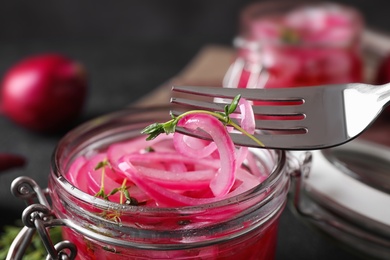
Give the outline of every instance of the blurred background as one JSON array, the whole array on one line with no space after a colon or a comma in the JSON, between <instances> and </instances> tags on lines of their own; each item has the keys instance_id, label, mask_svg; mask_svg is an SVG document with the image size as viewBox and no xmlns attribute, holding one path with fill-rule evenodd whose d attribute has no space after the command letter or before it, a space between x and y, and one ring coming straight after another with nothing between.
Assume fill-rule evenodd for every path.
<instances>
[{"instance_id":1,"label":"blurred background","mask_svg":"<svg viewBox=\"0 0 390 260\"><path fill-rule=\"evenodd\" d=\"M11 65L27 55L50 51L63 53L83 62L87 66L93 95L93 89L104 89L104 91L114 93L117 88L125 84L131 89L154 88L175 74L203 47L210 44L220 44L231 46L233 38L237 34L239 11L253 0L237 0L227 1L221 0L205 1L189 0L185 1L175 0L160 1L156 0L133 1L125 0L108 1L94 0L56 2L45 0L38 3L31 1L2 1L0 20L0 38L1 50L0 75ZM369 1L365 0L335 0L335 2L351 5L359 9L362 13L368 26L383 32L387 32L390 18L386 7L390 4L384 0ZM115 109L131 102L140 96L134 91L130 96L121 95L107 105L109 109ZM140 63L138 56L150 62ZM181 49L180 55L175 55L175 49ZM148 64L149 70L142 69L143 64ZM102 100L91 101L91 105ZM160 66L162 59L164 66ZM143 81L147 77L149 81Z\"/></svg>"},{"instance_id":2,"label":"blurred background","mask_svg":"<svg viewBox=\"0 0 390 260\"><path fill-rule=\"evenodd\" d=\"M237 33L239 12L244 6L255 1L245 0L163 0L144 0L140 1L128 0L105 1L101 0L61 1L27 1L18 0L14 1L1 1L0 18L0 75L4 74L7 69L18 61L30 55L49 52L61 53L80 61L87 68L89 91L84 113L78 123L131 104L179 73L203 47L216 44L231 47L233 38ZM9 152L21 154L29 158L26 167L1 173L0 178L0 209L5 217L1 224L13 223L14 219L19 217L25 205L10 194L9 187L15 176L26 175L33 177L42 187L46 187L52 151L58 141L68 129L52 135L44 135L32 132L17 126L5 118L0 117L0 152ZM361 11L367 26L385 34L390 32L389 0L334 0L337 2L353 6ZM346 259L350 257L331 245L322 246L322 237L313 239L311 231L303 230L309 239L304 240L308 248L312 248L314 257L306 259L321 259L321 252L338 254ZM300 244L293 235L290 240L284 239L281 243L286 249L286 254ZM286 221L281 228L295 232ZM280 259L286 256L279 253Z\"/></svg>"},{"instance_id":3,"label":"blurred background","mask_svg":"<svg viewBox=\"0 0 390 260\"><path fill-rule=\"evenodd\" d=\"M38 3L23 1L3 1L0 20L1 40L94 40L149 40L174 39L195 40L201 38L206 42L218 42L229 43L236 32L238 10L254 0L239 0L225 1L221 0L207 1L189 0L185 1L175 0L159 1L155 0L135 1L118 0L114 2L86 0L82 1L67 1L56 3L52 1L44 0ZM387 6L390 4L385 0L368 1L364 0L336 0L332 2L343 3L357 7L362 11L368 24L381 30L387 30L388 18Z\"/></svg>"}]
</instances>

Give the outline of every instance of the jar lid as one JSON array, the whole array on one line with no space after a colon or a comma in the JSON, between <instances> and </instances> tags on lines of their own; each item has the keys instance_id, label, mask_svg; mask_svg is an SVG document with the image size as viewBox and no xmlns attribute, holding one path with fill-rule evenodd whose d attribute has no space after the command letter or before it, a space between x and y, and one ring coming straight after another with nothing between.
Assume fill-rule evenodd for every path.
<instances>
[{"instance_id":1,"label":"jar lid","mask_svg":"<svg viewBox=\"0 0 390 260\"><path fill-rule=\"evenodd\" d=\"M390 229L390 149L370 142L360 140L356 140L347 144L337 147L320 151L314 151L311 171L309 177L305 181L306 189L310 192L315 192L321 201L321 197L339 206L339 207L357 214L368 222L377 222L386 225Z\"/></svg>"}]
</instances>

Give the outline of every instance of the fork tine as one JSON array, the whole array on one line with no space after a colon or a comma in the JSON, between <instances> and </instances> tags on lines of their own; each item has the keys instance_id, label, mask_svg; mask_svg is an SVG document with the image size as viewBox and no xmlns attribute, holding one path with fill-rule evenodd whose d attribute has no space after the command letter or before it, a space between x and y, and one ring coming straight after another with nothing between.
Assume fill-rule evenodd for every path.
<instances>
[{"instance_id":1,"label":"fork tine","mask_svg":"<svg viewBox=\"0 0 390 260\"><path fill-rule=\"evenodd\" d=\"M280 106L272 105L265 105L255 106L257 105L252 106L255 115L278 116L303 116L302 103L297 105ZM199 109L203 109L213 111L224 111L224 106L225 108L226 103L212 102L197 100L183 98L173 97L171 99L171 103L180 105L189 106Z\"/></svg>"},{"instance_id":2,"label":"fork tine","mask_svg":"<svg viewBox=\"0 0 390 260\"><path fill-rule=\"evenodd\" d=\"M300 87L294 88L294 91L291 91L291 88L285 88L263 89L256 89L228 88L216 87L194 86L173 86L172 91L176 92L212 97L229 98L233 98L240 94L244 98L255 101L300 101L304 100L305 89L308 89L304 87Z\"/></svg>"},{"instance_id":3,"label":"fork tine","mask_svg":"<svg viewBox=\"0 0 390 260\"><path fill-rule=\"evenodd\" d=\"M256 129L264 130L285 131L292 131L307 132L306 128L301 123L300 125L301 120L269 120L265 119L267 120L255 120ZM182 112L180 111L175 110L171 110L171 114L175 116L182 114ZM232 118L232 120L238 124L236 119Z\"/></svg>"},{"instance_id":4,"label":"fork tine","mask_svg":"<svg viewBox=\"0 0 390 260\"><path fill-rule=\"evenodd\" d=\"M209 102L197 100L182 98L180 98L172 97L170 101L171 103L180 105L189 106L200 109L204 109L214 111L224 111L224 107L226 104L215 102Z\"/></svg>"},{"instance_id":5,"label":"fork tine","mask_svg":"<svg viewBox=\"0 0 390 260\"><path fill-rule=\"evenodd\" d=\"M266 119L264 120L255 120L255 123L256 129L273 131L282 132L288 132L305 133L307 132L307 128L303 126L302 121L303 120L287 120L283 119L279 120L275 119ZM182 114L182 112L180 111L175 110L171 110L171 114L175 116ZM232 118L232 119L235 123L239 124L236 119Z\"/></svg>"},{"instance_id":6,"label":"fork tine","mask_svg":"<svg viewBox=\"0 0 390 260\"><path fill-rule=\"evenodd\" d=\"M302 125L301 120L257 120L255 121L256 129L266 130L281 131L297 131L303 133L307 132L307 128Z\"/></svg>"},{"instance_id":7,"label":"fork tine","mask_svg":"<svg viewBox=\"0 0 390 260\"><path fill-rule=\"evenodd\" d=\"M253 135L264 144L267 149L282 149L295 150L299 150L305 142L306 134L289 134L283 135L265 134L267 135L259 134ZM236 133L230 133L232 140L235 144L241 146L254 147L258 147L260 146L248 137L242 134ZM289 144L287 148L286 144Z\"/></svg>"},{"instance_id":8,"label":"fork tine","mask_svg":"<svg viewBox=\"0 0 390 260\"><path fill-rule=\"evenodd\" d=\"M281 149L298 150L302 145L305 141L305 134L288 134L284 135L264 134L255 134L254 136L264 144L267 149ZM259 147L259 144L255 142L247 136L240 133L230 133L232 140L235 144L240 146L255 147ZM177 127L176 131L187 135L196 137L197 138L201 138L207 140L211 140L210 137L206 135L200 131L192 131L181 127ZM290 144L286 147L286 143ZM295 142L291 142L292 139Z\"/></svg>"}]
</instances>

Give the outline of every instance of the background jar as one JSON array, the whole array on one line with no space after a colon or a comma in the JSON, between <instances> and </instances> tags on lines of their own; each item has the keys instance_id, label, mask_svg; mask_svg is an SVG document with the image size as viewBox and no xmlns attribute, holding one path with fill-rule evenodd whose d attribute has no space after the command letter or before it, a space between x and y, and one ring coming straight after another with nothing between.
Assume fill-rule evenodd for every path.
<instances>
[{"instance_id":1,"label":"background jar","mask_svg":"<svg viewBox=\"0 0 390 260\"><path fill-rule=\"evenodd\" d=\"M234 40L237 56L225 75L223 82L223 87L254 88L271 88L305 86L310 86L363 81L363 66L361 46L361 37L364 24L363 19L358 11L350 7L330 2L312 1L265 1L252 4L243 9L240 14L239 31L237 36Z\"/></svg>"},{"instance_id":2,"label":"background jar","mask_svg":"<svg viewBox=\"0 0 390 260\"><path fill-rule=\"evenodd\" d=\"M139 206L131 206L109 202L84 193L68 182L64 176L73 160L79 156L104 149L110 144L138 136L141 129L150 124L169 118L169 108L128 109L102 117L80 126L65 136L58 145L53 156L51 173L49 179L49 192L52 203L52 208L57 218L65 221L64 238L75 244L78 250L78 259L108 259L114 257L118 259L197 259L233 259L237 257L244 259L270 259L274 258L277 233L278 219L285 206L290 183L286 152L262 149L254 151L258 160L269 176L262 184L240 195L214 203L194 207L172 208L150 208ZM121 221L119 222L105 218L109 213L120 214ZM234 214L228 214L233 210L240 210Z\"/></svg>"}]
</instances>

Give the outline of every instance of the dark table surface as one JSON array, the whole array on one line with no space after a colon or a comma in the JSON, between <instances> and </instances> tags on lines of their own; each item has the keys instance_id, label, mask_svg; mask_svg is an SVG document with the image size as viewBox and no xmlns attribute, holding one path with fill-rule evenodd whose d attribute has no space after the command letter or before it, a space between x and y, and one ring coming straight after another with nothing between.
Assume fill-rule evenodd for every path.
<instances>
[{"instance_id":1,"label":"dark table surface","mask_svg":"<svg viewBox=\"0 0 390 260\"><path fill-rule=\"evenodd\" d=\"M60 52L79 60L87 67L90 85L88 100L83 115L75 125L89 119L124 107L133 103L178 73L198 52L205 45L215 42L225 44L230 44L229 34L222 36L220 41L208 38L206 34L200 38L196 37L178 38L162 37L151 40L146 37L142 38L125 38L115 37L107 39L103 37L89 38L74 38L53 37L48 39L36 38L25 41L8 33L10 37L0 41L0 72L4 72L12 64L28 55L45 52ZM24 155L28 158L28 164L23 168L0 173L0 199L1 225L11 224L20 217L24 206L22 202L12 196L10 192L10 184L16 176L26 175L35 179L42 187L46 187L49 170L51 155L58 141L72 126L60 133L49 135L44 135L28 131L12 123L4 117L0 117L0 151L17 153ZM357 259L356 255L349 253L318 233L299 220L286 208L281 218L277 251L277 259ZM378 24L383 24L370 12L371 19Z\"/></svg>"}]
</instances>

